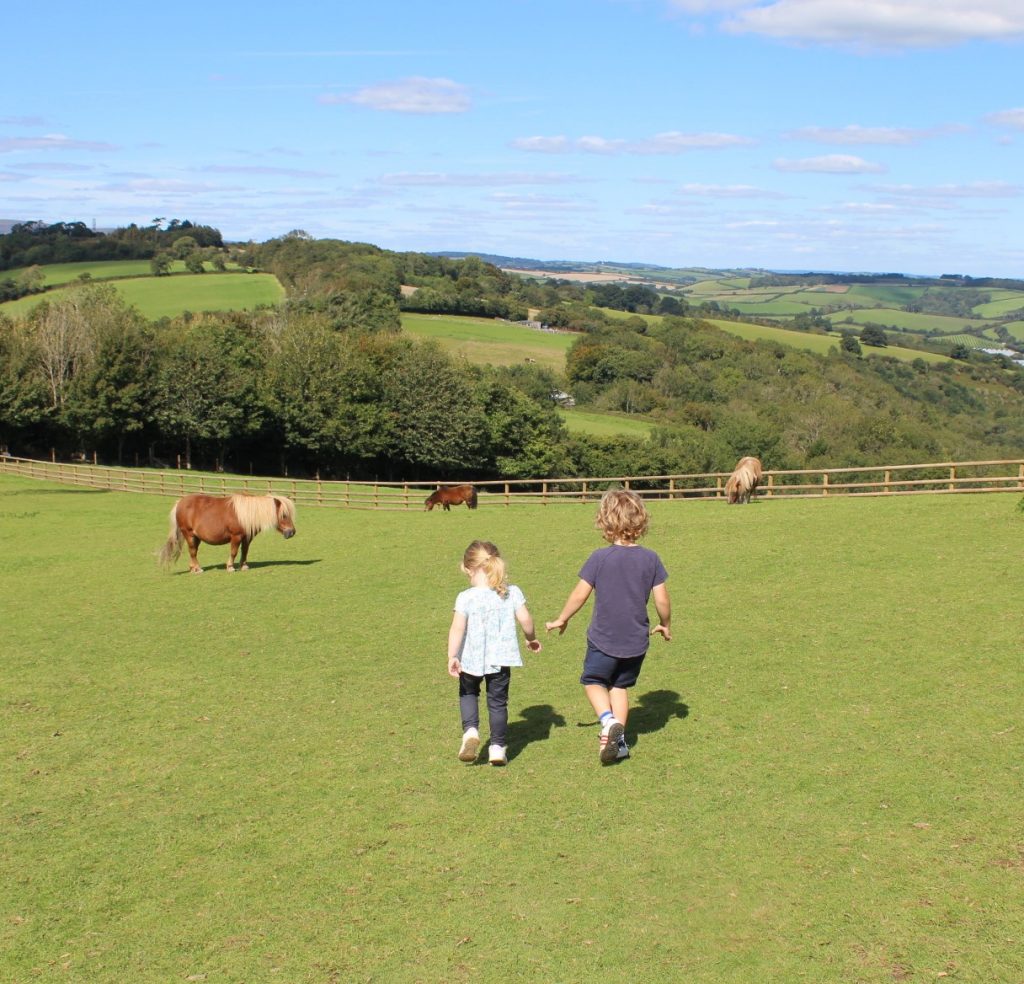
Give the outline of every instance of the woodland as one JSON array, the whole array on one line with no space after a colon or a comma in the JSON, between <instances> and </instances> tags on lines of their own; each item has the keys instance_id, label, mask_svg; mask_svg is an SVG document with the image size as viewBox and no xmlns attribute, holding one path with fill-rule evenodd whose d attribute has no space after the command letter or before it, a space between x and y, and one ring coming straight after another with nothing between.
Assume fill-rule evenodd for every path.
<instances>
[{"instance_id":1,"label":"woodland","mask_svg":"<svg viewBox=\"0 0 1024 984\"><path fill-rule=\"evenodd\" d=\"M273 307L146 320L107 283L83 280L17 318L0 315L0 446L19 456L95 454L101 462L214 468L228 471L384 480L662 474L726 470L742 455L755 454L771 469L1018 457L1024 454L1024 372L1011 361L971 352L941 362L901 361L845 343L823 356L777 343L737 339L703 320L718 310L694 305L677 292L643 284L583 284L545 276L519 277L477 257L388 251L369 244L312 238L300 230L261 243L225 244L218 230L189 222L158 220L152 225L100 233L79 223L24 223L0 239L0 285L13 293L41 290L39 269L51 263L106 259L149 259L155 275L167 275L167 258L201 256L215 267L273 273L287 291L284 302ZM562 373L525 362L511 366L473 365L400 330L405 310L537 322L575 334ZM594 437L568 431L554 396L566 392L580 408L645 418L655 424L651 439ZM985 283L963 284L968 304Z\"/></svg>"}]
</instances>

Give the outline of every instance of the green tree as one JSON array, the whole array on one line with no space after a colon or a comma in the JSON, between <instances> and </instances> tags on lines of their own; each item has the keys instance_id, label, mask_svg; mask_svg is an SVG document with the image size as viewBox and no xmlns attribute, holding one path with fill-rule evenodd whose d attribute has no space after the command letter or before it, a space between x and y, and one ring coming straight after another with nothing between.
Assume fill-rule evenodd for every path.
<instances>
[{"instance_id":1,"label":"green tree","mask_svg":"<svg viewBox=\"0 0 1024 984\"><path fill-rule=\"evenodd\" d=\"M840 346L841 350L858 356L862 354L862 350L860 342L854 332L845 330L841 333Z\"/></svg>"},{"instance_id":2,"label":"green tree","mask_svg":"<svg viewBox=\"0 0 1024 984\"><path fill-rule=\"evenodd\" d=\"M888 339L885 332L881 326L873 324L866 324L860 334L860 342L864 345L875 347L886 347L888 344Z\"/></svg>"},{"instance_id":3,"label":"green tree","mask_svg":"<svg viewBox=\"0 0 1024 984\"><path fill-rule=\"evenodd\" d=\"M171 269L172 259L171 255L165 252L158 252L150 259L150 267L154 276L162 276L169 275Z\"/></svg>"}]
</instances>

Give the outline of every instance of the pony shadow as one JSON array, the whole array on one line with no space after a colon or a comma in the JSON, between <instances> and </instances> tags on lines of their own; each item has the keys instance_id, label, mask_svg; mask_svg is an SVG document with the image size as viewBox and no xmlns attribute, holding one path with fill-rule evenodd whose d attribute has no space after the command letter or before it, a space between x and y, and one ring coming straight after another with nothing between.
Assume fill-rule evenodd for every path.
<instances>
[{"instance_id":1,"label":"pony shadow","mask_svg":"<svg viewBox=\"0 0 1024 984\"><path fill-rule=\"evenodd\" d=\"M321 559L304 560L248 561L248 567L250 571L260 568L282 566L308 566L321 563ZM216 572L225 573L232 573L227 571L223 562L218 564L204 567L204 573ZM174 576L187 575L191 573L188 569L173 571ZM237 568L234 573L243 575L246 573Z\"/></svg>"},{"instance_id":2,"label":"pony shadow","mask_svg":"<svg viewBox=\"0 0 1024 984\"><path fill-rule=\"evenodd\" d=\"M554 727L565 727L566 719L549 704L531 706L523 709L520 713L522 720L510 722L507 734L507 760L511 761L531 743L548 740Z\"/></svg>"}]
</instances>

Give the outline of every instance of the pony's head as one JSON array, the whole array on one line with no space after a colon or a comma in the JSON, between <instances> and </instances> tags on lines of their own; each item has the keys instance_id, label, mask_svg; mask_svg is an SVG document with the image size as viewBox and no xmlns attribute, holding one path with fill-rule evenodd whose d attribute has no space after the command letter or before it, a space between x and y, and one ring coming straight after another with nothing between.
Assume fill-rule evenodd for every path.
<instances>
[{"instance_id":1,"label":"pony's head","mask_svg":"<svg viewBox=\"0 0 1024 984\"><path fill-rule=\"evenodd\" d=\"M274 497L277 519L276 527L286 539L295 535L296 531L294 523L295 508L293 502L289 499L282 497Z\"/></svg>"},{"instance_id":2,"label":"pony's head","mask_svg":"<svg viewBox=\"0 0 1024 984\"><path fill-rule=\"evenodd\" d=\"M436 504L440 501L439 490L425 498L425 511L431 511Z\"/></svg>"}]
</instances>

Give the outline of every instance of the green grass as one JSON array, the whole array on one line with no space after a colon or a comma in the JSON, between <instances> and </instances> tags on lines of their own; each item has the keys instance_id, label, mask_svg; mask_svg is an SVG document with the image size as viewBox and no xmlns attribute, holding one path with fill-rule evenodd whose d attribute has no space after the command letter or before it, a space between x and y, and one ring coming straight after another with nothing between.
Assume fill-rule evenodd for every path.
<instances>
[{"instance_id":1,"label":"green grass","mask_svg":"<svg viewBox=\"0 0 1024 984\"><path fill-rule=\"evenodd\" d=\"M175 980L325 982L684 980L708 984L919 980L1018 981L1024 976L1020 802L1024 738L1019 726L1024 612L1017 574L1022 523L1013 495L759 502L742 509L706 502L653 503L649 545L660 552L671 575L674 641L654 644L633 697L631 762L600 768L593 720L577 682L587 611L512 674L510 766L503 770L459 764L457 694L444 669L445 643L463 546L478 535L498 542L538 621L556 614L586 553L599 545L591 506L497 508L397 515L305 509L292 541L265 532L254 542L249 573L159 573L150 554L164 536L170 500L72 489L0 476L4 617L0 735L4 844L0 857L0 963L5 981L167 982ZM220 565L227 548L202 547L199 557Z\"/></svg>"},{"instance_id":2,"label":"green grass","mask_svg":"<svg viewBox=\"0 0 1024 984\"><path fill-rule=\"evenodd\" d=\"M1010 312L1024 308L1024 292L1018 291L1003 290L1003 291L992 291L992 301L979 305L972 309L979 317L994 318L1004 316Z\"/></svg>"},{"instance_id":3,"label":"green grass","mask_svg":"<svg viewBox=\"0 0 1024 984\"><path fill-rule=\"evenodd\" d=\"M838 348L839 334L819 335L780 328L714 319L709 322L729 333L748 340L763 340L824 354L831 349ZM912 361L919 358L931 363L939 363L948 361L948 356L894 345L890 345L884 348L863 347L863 354L867 357L881 355L896 358L902 361Z\"/></svg>"},{"instance_id":4,"label":"green grass","mask_svg":"<svg viewBox=\"0 0 1024 984\"><path fill-rule=\"evenodd\" d=\"M52 264L38 267L43 275L43 284L48 287L64 284L77 280L82 274L88 274L91 279L96 280L115 279L129 277L152 276L150 260L130 260L114 261L105 261ZM172 262L171 271L176 273L185 271L184 261L176 260ZM1 276L12 276L16 279L26 268L18 268L6 272Z\"/></svg>"},{"instance_id":5,"label":"green grass","mask_svg":"<svg viewBox=\"0 0 1024 984\"><path fill-rule=\"evenodd\" d=\"M829 318L837 328L841 328L849 319L855 324L873 323L898 329L925 332L933 331L942 334L956 334L975 329L983 329L991 325L988 321L917 313L881 308L835 312Z\"/></svg>"},{"instance_id":6,"label":"green grass","mask_svg":"<svg viewBox=\"0 0 1024 984\"><path fill-rule=\"evenodd\" d=\"M494 319L471 318L445 315L427 315L406 312L402 314L402 329L413 336L435 339L446 349L479 364L510 365L530 360L559 372L564 369L566 352L577 336L573 334L542 331Z\"/></svg>"},{"instance_id":7,"label":"green grass","mask_svg":"<svg viewBox=\"0 0 1024 984\"><path fill-rule=\"evenodd\" d=\"M134 306L147 318L175 317L187 310L193 312L224 310L245 310L280 302L284 296L284 289L272 274L222 273L184 274L162 277L142 277L112 281L128 303ZM55 300L61 296L60 288L38 295L33 295L0 305L0 312L11 317L23 317L42 300Z\"/></svg>"},{"instance_id":8,"label":"green grass","mask_svg":"<svg viewBox=\"0 0 1024 984\"><path fill-rule=\"evenodd\" d=\"M597 437L605 437L626 436L648 438L655 425L651 421L624 416L584 411L573 408L559 411L569 430Z\"/></svg>"},{"instance_id":9,"label":"green grass","mask_svg":"<svg viewBox=\"0 0 1024 984\"><path fill-rule=\"evenodd\" d=\"M1014 322L1006 323L1004 326L1012 337L1020 341L1024 341L1024 321L1016 321Z\"/></svg>"}]
</instances>

